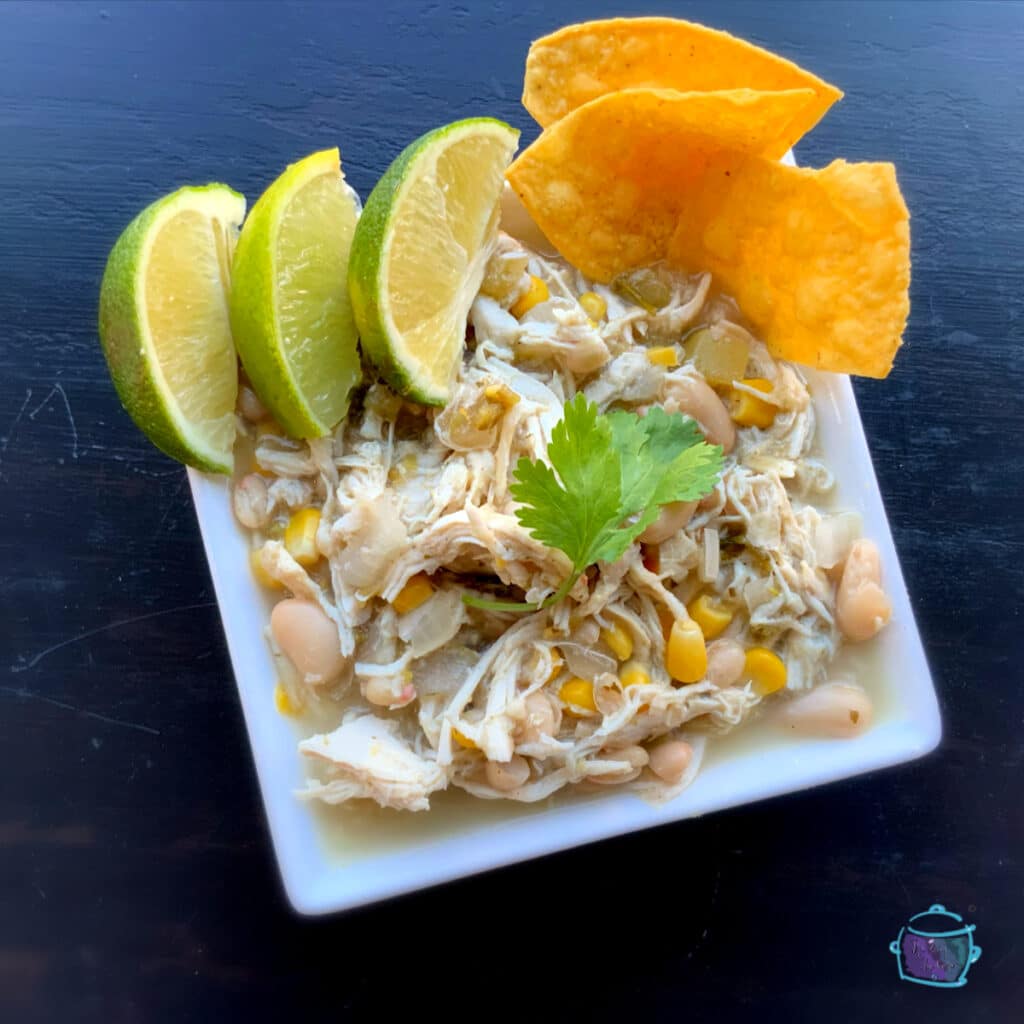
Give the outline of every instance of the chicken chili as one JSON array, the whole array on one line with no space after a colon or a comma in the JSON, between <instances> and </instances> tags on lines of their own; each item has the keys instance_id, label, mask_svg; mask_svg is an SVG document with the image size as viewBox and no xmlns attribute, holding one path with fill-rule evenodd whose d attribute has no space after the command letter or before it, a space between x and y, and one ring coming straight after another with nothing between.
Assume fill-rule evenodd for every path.
<instances>
[{"instance_id":1,"label":"chicken chili","mask_svg":"<svg viewBox=\"0 0 1024 1024\"><path fill-rule=\"evenodd\" d=\"M279 675L278 708L299 717L307 734L298 745L310 769L304 796L335 804L362 797L394 809L427 810L430 794L453 784L480 798L537 801L567 786L620 786L658 800L671 797L694 780L707 739L739 725L774 701L791 728L819 735L852 736L870 725L871 705L863 690L830 672L841 643L868 640L887 623L891 608L882 586L877 548L860 536L857 516L823 511L834 479L815 451L815 413L805 379L794 366L771 357L730 299L714 291L710 274L684 276L654 265L598 286L567 265L500 234L472 309L466 351L450 400L441 410L408 403L377 381L363 391L333 435L303 443L287 438L245 386L238 406L252 449L250 467L232 486L236 518L251 535L253 572L279 595L267 632ZM656 407L688 417L723 454L721 474L703 499L667 503L621 557L587 567L560 601L544 606L571 575L568 556L536 539L515 515L514 472L520 458L543 462L566 405L580 394L603 414L622 409L645 416ZM527 603L529 610L502 610L502 602Z\"/></svg>"}]
</instances>

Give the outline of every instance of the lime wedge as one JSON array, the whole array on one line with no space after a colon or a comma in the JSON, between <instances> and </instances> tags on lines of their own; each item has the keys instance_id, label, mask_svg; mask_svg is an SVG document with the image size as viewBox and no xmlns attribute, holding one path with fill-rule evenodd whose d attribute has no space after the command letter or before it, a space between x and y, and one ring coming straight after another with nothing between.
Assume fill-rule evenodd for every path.
<instances>
[{"instance_id":1,"label":"lime wedge","mask_svg":"<svg viewBox=\"0 0 1024 1024\"><path fill-rule=\"evenodd\" d=\"M290 166L268 188L253 207L241 233L233 264L231 323L239 354L256 392L287 432L295 437L319 437L329 432L347 412L350 392L362 375L356 333L346 282L351 239L359 214L358 196L345 184L337 148L313 154Z\"/></svg>"},{"instance_id":2,"label":"lime wedge","mask_svg":"<svg viewBox=\"0 0 1024 1024\"><path fill-rule=\"evenodd\" d=\"M515 150L519 133L503 122L489 118L471 118L433 130L408 146L395 160L370 195L355 233L349 270L349 287L364 352L395 391L425 404L444 405L464 346L467 313L480 285L496 233L505 170Z\"/></svg>"},{"instance_id":3,"label":"lime wedge","mask_svg":"<svg viewBox=\"0 0 1024 1024\"><path fill-rule=\"evenodd\" d=\"M229 327L228 299L232 248L245 212L245 198L224 185L212 184L201 187L184 187L150 205L133 220L118 239L108 259L101 286L99 309L99 337L121 402L142 431L160 449L177 460L207 471L230 473L233 464L234 410L237 393L237 360Z\"/></svg>"}]
</instances>

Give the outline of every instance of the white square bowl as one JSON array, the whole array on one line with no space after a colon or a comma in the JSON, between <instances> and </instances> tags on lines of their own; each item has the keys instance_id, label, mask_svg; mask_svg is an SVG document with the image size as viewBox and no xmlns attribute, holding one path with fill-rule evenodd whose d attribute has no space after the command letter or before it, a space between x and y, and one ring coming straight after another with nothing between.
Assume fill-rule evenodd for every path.
<instances>
[{"instance_id":1,"label":"white square bowl","mask_svg":"<svg viewBox=\"0 0 1024 1024\"><path fill-rule=\"evenodd\" d=\"M227 481L188 469L191 490L241 700L279 869L289 901L299 913L314 915L339 911L594 841L807 788L916 759L934 750L942 737L938 703L877 484L852 386L847 376L805 371L817 413L819 449L836 477L835 506L860 512L864 535L878 543L884 584L894 606L891 624L869 644L845 649L844 665L872 695L876 718L872 728L854 740L795 740L765 722L743 726L725 738L710 739L702 768L693 784L671 802L655 806L625 792L583 797L560 794L540 806L464 799L453 808L453 794L433 794L431 811L419 814L312 807L294 796L305 780L296 745L300 733L273 706L276 672L263 634L273 603L250 576L248 539L233 517ZM792 151L781 162L796 165Z\"/></svg>"},{"instance_id":2,"label":"white square bowl","mask_svg":"<svg viewBox=\"0 0 1024 1024\"><path fill-rule=\"evenodd\" d=\"M263 632L272 602L250 576L247 538L233 518L227 481L189 470L191 489L245 717L280 872L292 907L305 915L337 911L596 840L830 782L921 757L939 744L941 726L936 696L877 485L852 388L847 376L807 373L816 408L821 450L837 479L837 505L861 512L865 533L880 546L885 586L893 602L892 622L853 664L875 701L876 722L865 734L853 740L796 740L763 722L740 728L732 736L710 741L704 767L691 787L668 803L655 807L625 792L581 798L567 795L532 809L500 802L453 802L447 794L435 795L442 808L415 815L341 808L317 810L294 796L304 778L294 724L276 711L272 696L277 679Z\"/></svg>"}]
</instances>

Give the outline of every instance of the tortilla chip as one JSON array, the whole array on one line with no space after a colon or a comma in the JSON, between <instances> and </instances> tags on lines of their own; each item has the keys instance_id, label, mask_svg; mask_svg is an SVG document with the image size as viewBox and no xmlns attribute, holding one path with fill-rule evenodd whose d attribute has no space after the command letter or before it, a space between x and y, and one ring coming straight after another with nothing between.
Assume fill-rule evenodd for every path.
<instances>
[{"instance_id":1,"label":"tortilla chip","mask_svg":"<svg viewBox=\"0 0 1024 1024\"><path fill-rule=\"evenodd\" d=\"M636 90L605 96L580 108L548 130L509 169L509 179L539 227L565 258L593 279L607 282L618 272L665 259L687 272L712 271L718 287L733 297L774 356L826 370L883 378L890 370L909 311L909 217L891 164L850 164L838 160L822 171L786 166L760 155L755 135L726 119L691 123L693 96ZM700 123L727 128L713 138L698 128Z\"/></svg>"},{"instance_id":2,"label":"tortilla chip","mask_svg":"<svg viewBox=\"0 0 1024 1024\"><path fill-rule=\"evenodd\" d=\"M607 280L615 271L663 259L684 203L704 172L705 166L725 146L736 152L763 154L784 139L795 114L805 108L809 90L758 92L746 89L701 93L679 93L672 90L635 89L608 94L579 108L541 135L510 167L507 177L541 227L568 260L598 279ZM713 136L704 134L707 125L713 127Z\"/></svg>"},{"instance_id":3,"label":"tortilla chip","mask_svg":"<svg viewBox=\"0 0 1024 1024\"><path fill-rule=\"evenodd\" d=\"M602 20L571 25L532 43L527 59L522 103L545 129L576 108L604 94L632 87L669 88L684 92L749 88L763 91L808 88L816 94L791 128L794 142L813 127L843 92L784 58L721 31L677 19L653 17ZM766 154L777 158L785 152L783 148Z\"/></svg>"},{"instance_id":4,"label":"tortilla chip","mask_svg":"<svg viewBox=\"0 0 1024 1024\"><path fill-rule=\"evenodd\" d=\"M880 378L889 374L909 312L910 252L909 216L891 163L850 164L839 159L821 171L787 166L764 159L722 152L707 168L700 184L689 197L667 250L668 262L688 272L710 270L719 286L733 297L774 356L824 370Z\"/></svg>"}]
</instances>

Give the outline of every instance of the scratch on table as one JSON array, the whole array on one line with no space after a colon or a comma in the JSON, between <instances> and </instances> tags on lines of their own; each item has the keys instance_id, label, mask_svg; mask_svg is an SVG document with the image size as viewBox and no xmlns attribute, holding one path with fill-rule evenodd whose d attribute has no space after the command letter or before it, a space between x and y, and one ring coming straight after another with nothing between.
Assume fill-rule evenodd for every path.
<instances>
[{"instance_id":1,"label":"scratch on table","mask_svg":"<svg viewBox=\"0 0 1024 1024\"><path fill-rule=\"evenodd\" d=\"M55 395L59 394L64 404L72 434L72 458L77 460L79 453L79 441L77 428L67 395L62 385L58 382L54 382L49 393L29 415L29 420L34 420L36 416L50 401Z\"/></svg>"},{"instance_id":2,"label":"scratch on table","mask_svg":"<svg viewBox=\"0 0 1024 1024\"><path fill-rule=\"evenodd\" d=\"M27 388L25 397L19 409L6 433L0 439L0 468L3 463L3 458L26 409L32 397L33 392L31 388Z\"/></svg>"},{"instance_id":3,"label":"scratch on table","mask_svg":"<svg viewBox=\"0 0 1024 1024\"><path fill-rule=\"evenodd\" d=\"M34 668L41 660L58 650L96 635L139 622L183 611L215 607L215 602L209 601L159 610L117 621L86 631L59 642L29 657L18 655L20 663L10 665L10 672L16 673Z\"/></svg>"},{"instance_id":4,"label":"scratch on table","mask_svg":"<svg viewBox=\"0 0 1024 1024\"><path fill-rule=\"evenodd\" d=\"M69 703L23 688L1 686L0 692L23 700L37 700L67 710L73 711L80 715L112 725L134 729L153 735L160 735L159 730L144 724L116 718L86 709L77 707Z\"/></svg>"},{"instance_id":5,"label":"scratch on table","mask_svg":"<svg viewBox=\"0 0 1024 1024\"><path fill-rule=\"evenodd\" d=\"M170 514L174 509L177 500L187 479L185 473L180 473L177 485L171 497L165 504L165 509L154 533L154 537L159 536L162 529Z\"/></svg>"}]
</instances>

